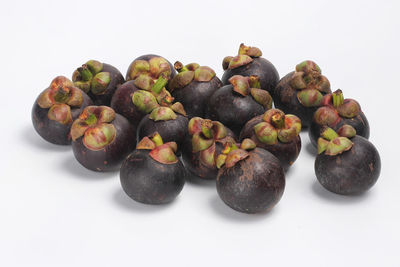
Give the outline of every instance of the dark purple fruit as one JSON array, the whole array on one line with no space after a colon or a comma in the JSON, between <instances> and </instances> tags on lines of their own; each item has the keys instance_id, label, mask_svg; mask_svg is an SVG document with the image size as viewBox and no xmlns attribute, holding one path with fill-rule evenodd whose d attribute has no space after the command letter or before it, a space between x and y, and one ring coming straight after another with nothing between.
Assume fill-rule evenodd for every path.
<instances>
[{"instance_id":1,"label":"dark purple fruit","mask_svg":"<svg viewBox=\"0 0 400 267\"><path fill-rule=\"evenodd\" d=\"M85 107L92 104L92 101L87 94L86 94L74 85L70 80L63 76L59 76L53 79L49 87L42 92L35 101L32 110L32 120L34 128L43 139L54 144L63 145L67 145L71 144L70 130L72 123L79 115Z\"/></svg>"},{"instance_id":2,"label":"dark purple fruit","mask_svg":"<svg viewBox=\"0 0 400 267\"><path fill-rule=\"evenodd\" d=\"M186 171L183 165L174 153L177 149L177 145L175 142L163 143L161 136L157 132L151 139L147 137L143 138L138 144L136 148L124 161L120 170L120 179L122 187L126 194L131 198L136 201L147 204L164 204L170 202L176 198L183 188L185 181Z\"/></svg>"},{"instance_id":3,"label":"dark purple fruit","mask_svg":"<svg viewBox=\"0 0 400 267\"><path fill-rule=\"evenodd\" d=\"M355 129L349 130L352 126L345 125L342 130L343 136L339 136L335 131L330 128L325 128L322 133L322 137L318 139L318 155L315 162L315 172L318 180L324 188L332 192L343 195L360 194L370 189L376 182L380 174L381 164L379 153L372 143L363 137L355 135Z\"/></svg>"},{"instance_id":4,"label":"dark purple fruit","mask_svg":"<svg viewBox=\"0 0 400 267\"><path fill-rule=\"evenodd\" d=\"M258 213L268 211L272 209L282 197L285 186L285 178L284 171L280 164L280 161L268 151L261 148L256 148L248 152L242 148L233 148L226 156L225 162L224 166L220 169L216 180L218 194L225 203L230 207L235 210L246 213ZM253 142L245 138L244 142Z\"/></svg>"},{"instance_id":5,"label":"dark purple fruit","mask_svg":"<svg viewBox=\"0 0 400 267\"><path fill-rule=\"evenodd\" d=\"M323 95L331 93L329 80L325 76L321 75L321 70L317 64L312 61L304 61L296 66L296 71L288 74L281 79L275 89L273 96L275 107L280 109L288 114L294 114L300 118L303 127L309 127L314 113L318 107L322 106Z\"/></svg>"},{"instance_id":6,"label":"dark purple fruit","mask_svg":"<svg viewBox=\"0 0 400 267\"><path fill-rule=\"evenodd\" d=\"M169 89L172 95L175 99L175 101L182 103L189 118L196 117L204 117L206 106L210 97L216 90L222 86L222 83L211 68L194 63L189 64L185 66L179 61L174 64L175 69L179 72L169 83Z\"/></svg>"},{"instance_id":7,"label":"dark purple fruit","mask_svg":"<svg viewBox=\"0 0 400 267\"><path fill-rule=\"evenodd\" d=\"M236 143L236 137L233 132L221 124L220 122L203 119L199 117L194 117L189 121L188 128L188 134L182 147L182 156L183 162L187 170L198 177L209 180L216 179L218 173L217 162L216 162L218 155L222 153L226 145Z\"/></svg>"},{"instance_id":8,"label":"dark purple fruit","mask_svg":"<svg viewBox=\"0 0 400 267\"><path fill-rule=\"evenodd\" d=\"M146 136L151 136L157 132L161 135L162 139L166 142L176 142L179 148L184 141L187 134L188 119L184 116L176 113L169 107L160 106L156 108L149 114L144 117L139 124L137 129L138 133L138 139L142 139Z\"/></svg>"},{"instance_id":9,"label":"dark purple fruit","mask_svg":"<svg viewBox=\"0 0 400 267\"><path fill-rule=\"evenodd\" d=\"M117 88L121 84L125 82L123 77L119 70L112 66L111 65L94 60L90 60L73 72L72 79L74 84L88 94L96 105L103 105L110 106L111 99Z\"/></svg>"},{"instance_id":10,"label":"dark purple fruit","mask_svg":"<svg viewBox=\"0 0 400 267\"><path fill-rule=\"evenodd\" d=\"M234 57L225 57L222 64L225 71L221 79L223 84L225 85L229 84L229 79L233 76L237 75L246 76L258 76L260 80L261 88L268 91L272 95L275 88L279 80L279 75L276 69L272 63L265 59L261 57L262 55L261 50L255 47L249 47L242 44L240 46L238 55Z\"/></svg>"},{"instance_id":11,"label":"dark purple fruit","mask_svg":"<svg viewBox=\"0 0 400 267\"><path fill-rule=\"evenodd\" d=\"M344 99L341 89L334 92L334 93L324 96L323 103L323 107L320 107L314 114L309 130L309 135L311 142L314 146L317 146L317 141L321 133L321 129L326 126L331 128L337 132L343 125L351 125L356 131L357 135L362 136L368 139L370 134L370 130L368 120L362 111L358 102L352 99Z\"/></svg>"},{"instance_id":12,"label":"dark purple fruit","mask_svg":"<svg viewBox=\"0 0 400 267\"><path fill-rule=\"evenodd\" d=\"M284 114L280 109L270 109L262 115L255 117L246 123L241 132L240 136L240 140L244 140L245 138L249 138L255 142L256 146L267 150L279 159L284 170L287 171L297 158L301 149L301 139L299 135L301 128L301 121L297 116L289 114Z\"/></svg>"},{"instance_id":13,"label":"dark purple fruit","mask_svg":"<svg viewBox=\"0 0 400 267\"><path fill-rule=\"evenodd\" d=\"M268 92L259 88L260 84L257 76L244 77L239 75L229 78L230 85L226 85L219 89L210 97L207 109L207 113L206 117L215 121L219 121L238 135L245 123L255 116L263 114L264 112L272 107L272 98Z\"/></svg>"},{"instance_id":14,"label":"dark purple fruit","mask_svg":"<svg viewBox=\"0 0 400 267\"><path fill-rule=\"evenodd\" d=\"M118 170L123 159L134 149L136 142L136 133L135 129L126 118L118 114L112 109L106 106L88 106L83 111L79 117L73 123L71 128L72 146L75 158L85 167L91 170L98 171L113 171Z\"/></svg>"}]
</instances>

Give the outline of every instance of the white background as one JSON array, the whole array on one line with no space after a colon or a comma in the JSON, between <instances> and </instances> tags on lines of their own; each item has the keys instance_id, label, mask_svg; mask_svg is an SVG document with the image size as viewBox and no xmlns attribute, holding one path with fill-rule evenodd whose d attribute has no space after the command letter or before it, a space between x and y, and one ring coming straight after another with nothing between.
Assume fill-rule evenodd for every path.
<instances>
[{"instance_id":1,"label":"white background","mask_svg":"<svg viewBox=\"0 0 400 267\"><path fill-rule=\"evenodd\" d=\"M192 1L82 1L2 1L0 21L1 124L0 181L0 266L314 266L400 266L400 212L399 143L396 136L399 132L399 12L399 1ZM35 132L31 124L30 111L35 98L58 75L71 76L74 69L89 59L96 59L116 66L124 75L131 61L142 54L157 53L172 61L195 62L212 67L222 76L221 60L227 55L235 55L241 42L261 48L265 57L275 65L281 76L293 70L295 65L306 58L315 60L330 80L333 89L341 88L346 96L359 100L371 126L371 140L381 153L382 167L381 177L371 191L359 197L345 197L326 192L316 181L313 168L314 159L307 134L302 132L303 146L300 157L287 175L287 184L282 200L268 215L246 215L231 210L219 199L213 182L187 183L177 200L166 206L146 206L130 200L121 190L118 173L94 173L83 168L75 161L70 147L60 147L46 143Z\"/></svg>"}]
</instances>

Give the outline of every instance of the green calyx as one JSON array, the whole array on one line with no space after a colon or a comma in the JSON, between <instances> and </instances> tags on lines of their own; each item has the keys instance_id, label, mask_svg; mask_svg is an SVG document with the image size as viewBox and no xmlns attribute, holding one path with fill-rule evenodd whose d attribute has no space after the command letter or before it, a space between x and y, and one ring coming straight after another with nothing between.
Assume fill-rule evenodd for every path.
<instances>
[{"instance_id":1,"label":"green calyx","mask_svg":"<svg viewBox=\"0 0 400 267\"><path fill-rule=\"evenodd\" d=\"M127 74L126 81L134 80L141 75L145 75L149 77L155 81L161 76L159 75L165 75L168 79L170 76L172 71L168 62L165 58L157 56L151 58L148 60L137 60L133 61L129 67Z\"/></svg>"},{"instance_id":2,"label":"green calyx","mask_svg":"<svg viewBox=\"0 0 400 267\"><path fill-rule=\"evenodd\" d=\"M164 107L160 106L153 109L149 116L149 118L155 121L164 121L173 120L177 118L177 116L173 110L169 107Z\"/></svg>"},{"instance_id":3,"label":"green calyx","mask_svg":"<svg viewBox=\"0 0 400 267\"><path fill-rule=\"evenodd\" d=\"M154 95L147 91L141 90L137 90L132 96L132 101L134 105L135 105L137 109L146 114L150 113L152 111L157 107L159 106L159 105Z\"/></svg>"},{"instance_id":4,"label":"green calyx","mask_svg":"<svg viewBox=\"0 0 400 267\"><path fill-rule=\"evenodd\" d=\"M91 92L96 95L99 95L104 93L111 81L111 76L109 72L98 72L93 78L91 82Z\"/></svg>"},{"instance_id":5,"label":"green calyx","mask_svg":"<svg viewBox=\"0 0 400 267\"><path fill-rule=\"evenodd\" d=\"M173 142L164 143L160 134L157 132L150 137L145 137L137 144L136 149L141 150L152 150L149 152L149 156L156 161L163 164L174 164L178 162L178 159L175 154L177 150L177 143Z\"/></svg>"},{"instance_id":6,"label":"green calyx","mask_svg":"<svg viewBox=\"0 0 400 267\"><path fill-rule=\"evenodd\" d=\"M336 109L337 113L342 117L347 118L352 118L357 116L361 111L361 110L360 106L358 102L352 99L344 99L343 92L339 89L334 92L331 95L332 106Z\"/></svg>"},{"instance_id":7,"label":"green calyx","mask_svg":"<svg viewBox=\"0 0 400 267\"><path fill-rule=\"evenodd\" d=\"M273 99L272 98L268 91L260 89L260 84L258 76L253 76L247 77L239 75L234 75L228 80L233 87L233 91L237 93L242 96L246 96L250 94L256 102L263 106L266 110L272 108Z\"/></svg>"},{"instance_id":8,"label":"green calyx","mask_svg":"<svg viewBox=\"0 0 400 267\"><path fill-rule=\"evenodd\" d=\"M212 121L208 119L203 119L199 117L193 117L188 124L188 130L189 134L193 136L192 139L193 151L200 151L205 149L209 147L209 144L213 143L218 140L218 141L224 139L227 135L227 131L225 127L222 123L216 121Z\"/></svg>"},{"instance_id":9,"label":"green calyx","mask_svg":"<svg viewBox=\"0 0 400 267\"><path fill-rule=\"evenodd\" d=\"M250 139L247 138L243 140L241 144L231 143L226 143L224 148L221 152L216 159L216 166L219 170L224 164L226 168L228 168L233 167L236 163L248 157L249 156L249 152L247 152L256 148L256 145L254 141Z\"/></svg>"},{"instance_id":10,"label":"green calyx","mask_svg":"<svg viewBox=\"0 0 400 267\"><path fill-rule=\"evenodd\" d=\"M170 90L181 89L189 84L193 81L202 82L208 82L212 80L216 75L216 74L212 68L205 66L201 66L196 63L192 63L185 65L178 61L174 63L174 68L179 72L171 81L169 85Z\"/></svg>"},{"instance_id":11,"label":"green calyx","mask_svg":"<svg viewBox=\"0 0 400 267\"><path fill-rule=\"evenodd\" d=\"M247 46L242 43L239 48L238 55L234 57L230 56L228 56L224 58L222 64L223 70L232 69L234 69L248 64L252 62L253 58L257 58L262 56L262 54L261 50L255 47L253 47Z\"/></svg>"},{"instance_id":12,"label":"green calyx","mask_svg":"<svg viewBox=\"0 0 400 267\"><path fill-rule=\"evenodd\" d=\"M76 70L74 72L72 78L75 86L87 93L90 91L96 95L103 94L107 88L111 81L111 74L108 72L102 72L103 67L103 63L95 60L90 60L84 64Z\"/></svg>"},{"instance_id":13,"label":"green calyx","mask_svg":"<svg viewBox=\"0 0 400 267\"><path fill-rule=\"evenodd\" d=\"M348 136L349 137L341 136L332 129L328 127L323 128L322 133L321 131L321 136L318 140L318 154L325 152L326 155L333 156L340 154L351 149L353 145L349 138L355 135L355 131L353 127L349 125L342 127L340 133Z\"/></svg>"}]
</instances>

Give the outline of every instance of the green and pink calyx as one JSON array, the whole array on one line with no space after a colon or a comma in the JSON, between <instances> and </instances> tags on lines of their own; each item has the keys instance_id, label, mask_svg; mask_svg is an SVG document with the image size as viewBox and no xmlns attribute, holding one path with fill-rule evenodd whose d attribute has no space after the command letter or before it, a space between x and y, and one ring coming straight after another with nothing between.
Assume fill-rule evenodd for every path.
<instances>
[{"instance_id":1,"label":"green and pink calyx","mask_svg":"<svg viewBox=\"0 0 400 267\"><path fill-rule=\"evenodd\" d=\"M82 90L87 93L90 91L95 95L99 95L103 94L106 90L111 81L111 74L108 72L103 72L103 63L95 60L90 60L84 64L76 70L74 71L72 79L73 79L74 85Z\"/></svg>"},{"instance_id":2,"label":"green and pink calyx","mask_svg":"<svg viewBox=\"0 0 400 267\"><path fill-rule=\"evenodd\" d=\"M216 75L213 69L207 66L201 66L196 63L192 63L185 65L178 61L174 63L174 67L178 73L170 82L169 87L171 91L176 89L180 89L188 85L193 81L202 82L208 82L212 80Z\"/></svg>"},{"instance_id":3,"label":"green and pink calyx","mask_svg":"<svg viewBox=\"0 0 400 267\"><path fill-rule=\"evenodd\" d=\"M250 139L247 138L243 140L241 144L231 143L227 143L224 148L222 152L217 158L216 162L217 166L217 168L221 168L224 164L226 168L228 168L233 167L236 163L248 157L249 155L249 150L252 150L256 148L256 145L254 141Z\"/></svg>"},{"instance_id":4,"label":"green and pink calyx","mask_svg":"<svg viewBox=\"0 0 400 267\"><path fill-rule=\"evenodd\" d=\"M216 144L219 143L224 146L228 144L234 144L235 140L230 136L228 135L227 130L223 124L217 121L212 121L208 119L203 119L199 117L194 117L189 121L188 126L188 131L191 136L192 134L192 153L200 153L200 160L202 164L210 168L215 168L217 165L217 155Z\"/></svg>"},{"instance_id":5,"label":"green and pink calyx","mask_svg":"<svg viewBox=\"0 0 400 267\"><path fill-rule=\"evenodd\" d=\"M303 106L308 107L316 107L321 106L323 99L323 94L330 93L330 82L325 76L321 75L321 70L315 62L307 60L297 65L295 71L292 76L290 82L291 87L298 90L297 95L298 100Z\"/></svg>"},{"instance_id":6,"label":"green and pink calyx","mask_svg":"<svg viewBox=\"0 0 400 267\"><path fill-rule=\"evenodd\" d=\"M141 150L150 150L149 156L156 161L163 164L174 164L178 162L178 159L175 154L177 150L177 144L174 142L170 142L164 143L161 137L157 131L156 133L149 137L144 137L137 145L136 149Z\"/></svg>"},{"instance_id":7,"label":"green and pink calyx","mask_svg":"<svg viewBox=\"0 0 400 267\"><path fill-rule=\"evenodd\" d=\"M252 98L266 109L271 109L273 101L271 96L268 91L260 89L260 82L258 76L253 76L247 77L239 75L233 75L229 80L229 81L233 87L233 91L242 96L251 95Z\"/></svg>"},{"instance_id":8,"label":"green and pink calyx","mask_svg":"<svg viewBox=\"0 0 400 267\"><path fill-rule=\"evenodd\" d=\"M115 138L117 133L116 129L112 123L115 118L115 112L112 108L105 106L87 106L83 111L77 119L73 123L71 127L71 136L73 141L77 140L78 138L82 137L82 141L86 148L93 150L100 150L104 148L113 142Z\"/></svg>"},{"instance_id":9,"label":"green and pink calyx","mask_svg":"<svg viewBox=\"0 0 400 267\"><path fill-rule=\"evenodd\" d=\"M332 128L324 127L321 132L321 136L318 140L318 154L325 153L325 155L334 156L342 153L351 149L353 145L349 138L353 138L356 134L356 130L352 126L348 125L343 125L336 133Z\"/></svg>"},{"instance_id":10,"label":"green and pink calyx","mask_svg":"<svg viewBox=\"0 0 400 267\"><path fill-rule=\"evenodd\" d=\"M127 75L127 81L131 80L135 80L139 77L147 77L149 81L156 82L161 75L165 75L165 77L170 77L171 73L170 65L166 59L162 57L152 57L152 58L148 60L135 60L129 68L129 71Z\"/></svg>"},{"instance_id":11,"label":"green and pink calyx","mask_svg":"<svg viewBox=\"0 0 400 267\"><path fill-rule=\"evenodd\" d=\"M281 110L277 109L270 109L264 113L262 120L264 120L253 127L256 138L261 142L268 145L274 145L279 141L283 143L287 143L291 142L297 138L300 132L301 128L301 120L297 116L289 114L284 114Z\"/></svg>"},{"instance_id":12,"label":"green and pink calyx","mask_svg":"<svg viewBox=\"0 0 400 267\"><path fill-rule=\"evenodd\" d=\"M74 85L69 79L63 76L59 76L53 79L49 87L41 93L36 103L42 108L48 108L48 119L53 120L65 125L72 123L71 107L81 107L83 100L83 96L81 91L77 88Z\"/></svg>"},{"instance_id":13,"label":"green and pink calyx","mask_svg":"<svg viewBox=\"0 0 400 267\"><path fill-rule=\"evenodd\" d=\"M248 64L252 62L253 58L257 58L262 56L262 54L261 50L256 47L253 47L247 46L242 43L239 48L238 55L234 57L230 56L225 57L223 60L222 66L224 70L230 69L234 69Z\"/></svg>"}]
</instances>

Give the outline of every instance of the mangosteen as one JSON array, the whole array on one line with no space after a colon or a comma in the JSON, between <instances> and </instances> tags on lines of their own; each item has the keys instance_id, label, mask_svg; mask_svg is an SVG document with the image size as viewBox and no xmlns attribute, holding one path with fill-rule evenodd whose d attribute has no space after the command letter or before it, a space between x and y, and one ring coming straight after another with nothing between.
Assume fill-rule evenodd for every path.
<instances>
[{"instance_id":1,"label":"mangosteen","mask_svg":"<svg viewBox=\"0 0 400 267\"><path fill-rule=\"evenodd\" d=\"M223 85L212 69L206 66L201 66L195 62L184 66L181 62L177 61L174 66L178 73L169 83L169 89L175 100L183 104L189 118L196 117L204 117L205 113L205 108L209 98L216 90Z\"/></svg>"},{"instance_id":2,"label":"mangosteen","mask_svg":"<svg viewBox=\"0 0 400 267\"><path fill-rule=\"evenodd\" d=\"M379 153L373 144L363 137L356 135L356 131L351 125L343 125L337 134L332 128L326 127L324 128L318 141L318 155L315 161L315 170L316 176L321 185L328 190L334 193L346 195L360 194L370 189L376 182L380 174L381 164Z\"/></svg>"},{"instance_id":3,"label":"mangosteen","mask_svg":"<svg viewBox=\"0 0 400 267\"><path fill-rule=\"evenodd\" d=\"M118 170L123 159L135 148L136 142L136 133L135 129L126 118L116 113L112 108L105 106L87 106L73 123L71 128L72 146L74 155L78 162L88 169L96 171L113 171Z\"/></svg>"},{"instance_id":4,"label":"mangosteen","mask_svg":"<svg viewBox=\"0 0 400 267\"><path fill-rule=\"evenodd\" d=\"M199 117L193 117L188 124L188 134L182 147L182 156L183 162L187 170L198 177L210 180L216 179L218 173L218 169L216 165L216 160L218 155L221 154L226 145L230 145L236 143L236 137L232 131L224 126L223 124L217 121L212 121L207 119L203 119Z\"/></svg>"},{"instance_id":5,"label":"mangosteen","mask_svg":"<svg viewBox=\"0 0 400 267\"><path fill-rule=\"evenodd\" d=\"M304 61L297 65L295 71L288 74L281 79L275 89L273 96L275 107L280 109L286 113L295 115L300 118L303 127L309 127L313 115L317 108L322 105L323 97L325 95L331 93L330 84L329 80L325 76L321 75L321 70L317 64L312 61Z\"/></svg>"},{"instance_id":6,"label":"mangosteen","mask_svg":"<svg viewBox=\"0 0 400 267\"><path fill-rule=\"evenodd\" d=\"M246 46L242 43L239 49L238 55L234 57L229 56L224 58L222 65L225 72L224 73L221 80L224 85L229 84L229 80L232 76L239 75L246 76L250 76L254 75L259 77L261 86L261 88L268 91L272 96L273 91L277 84L279 80L279 75L276 69L273 64L266 59L261 57L262 55L261 50L255 47L250 47Z\"/></svg>"},{"instance_id":7,"label":"mangosteen","mask_svg":"<svg viewBox=\"0 0 400 267\"><path fill-rule=\"evenodd\" d=\"M246 77L238 75L235 75L229 79L230 84L224 86L219 89L210 97L206 112L206 117L215 121L219 121L238 135L245 123L255 116L263 114L264 112L272 107L272 98L267 91L260 89L259 77L255 76Z\"/></svg>"},{"instance_id":8,"label":"mangosteen","mask_svg":"<svg viewBox=\"0 0 400 267\"><path fill-rule=\"evenodd\" d=\"M63 76L58 76L52 80L50 86L41 93L35 101L32 110L32 120L34 128L42 138L51 143L61 145L67 145L71 144L70 130L73 120L75 120L86 106L94 104L88 95L78 88L67 78Z\"/></svg>"},{"instance_id":9,"label":"mangosteen","mask_svg":"<svg viewBox=\"0 0 400 267\"><path fill-rule=\"evenodd\" d=\"M322 103L322 107L318 108L314 114L309 130L309 135L311 142L314 146L317 146L317 141L320 135L321 129L325 126L329 127L336 131L345 124L351 125L356 131L357 135L362 136L368 139L370 134L370 130L368 121L357 101L352 99L344 99L342 91L339 89L333 93L325 96Z\"/></svg>"},{"instance_id":10,"label":"mangosteen","mask_svg":"<svg viewBox=\"0 0 400 267\"><path fill-rule=\"evenodd\" d=\"M113 95L119 85L125 81L120 71L111 65L94 60L90 60L84 64L80 67L75 70L72 76L72 79L75 85L81 89L89 95L93 101L95 105L104 105L109 106Z\"/></svg>"},{"instance_id":11,"label":"mangosteen","mask_svg":"<svg viewBox=\"0 0 400 267\"><path fill-rule=\"evenodd\" d=\"M157 55L149 54L148 55L144 55L137 58L131 63L127 71L126 77L126 81L133 80L140 76L146 76L150 78L155 81L159 78L162 73L170 80L174 77L176 73L174 67L169 61L162 57Z\"/></svg>"},{"instance_id":12,"label":"mangosteen","mask_svg":"<svg viewBox=\"0 0 400 267\"><path fill-rule=\"evenodd\" d=\"M144 137L138 144L136 148L124 161L120 170L120 179L122 187L126 194L131 198L136 201L147 204L164 204L170 202L176 198L183 188L185 181L186 171L183 165L174 153L177 149L177 144L174 142L169 142L164 144L160 135L157 132L152 138Z\"/></svg>"},{"instance_id":13,"label":"mangosteen","mask_svg":"<svg viewBox=\"0 0 400 267\"><path fill-rule=\"evenodd\" d=\"M239 148L235 143L217 158L218 166L222 166L218 173L216 183L219 196L228 206L235 210L246 213L257 213L269 211L273 208L282 197L285 186L285 178L284 171L278 159L271 153L261 148L257 148L254 142L250 139L244 139Z\"/></svg>"},{"instance_id":14,"label":"mangosteen","mask_svg":"<svg viewBox=\"0 0 400 267\"><path fill-rule=\"evenodd\" d=\"M301 149L301 139L299 133L301 130L301 121L297 116L283 113L280 109L270 109L263 114L255 117L246 123L240 134L240 140L247 138L249 138L255 142L256 146L264 149L270 152L279 159L284 170L287 171L297 158Z\"/></svg>"}]
</instances>

